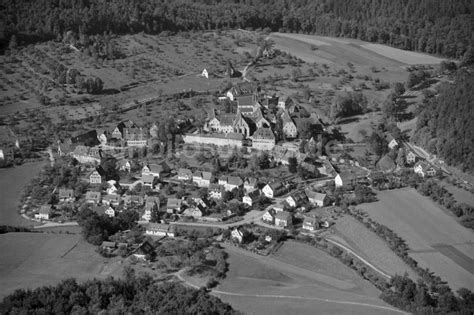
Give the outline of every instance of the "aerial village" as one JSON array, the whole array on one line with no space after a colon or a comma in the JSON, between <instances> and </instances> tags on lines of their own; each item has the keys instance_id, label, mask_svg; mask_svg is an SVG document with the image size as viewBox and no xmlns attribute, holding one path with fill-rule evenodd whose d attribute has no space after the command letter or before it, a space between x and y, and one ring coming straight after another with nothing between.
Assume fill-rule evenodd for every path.
<instances>
[{"instance_id":1,"label":"aerial village","mask_svg":"<svg viewBox=\"0 0 474 315\"><path fill-rule=\"evenodd\" d=\"M326 145L331 136L330 126L319 119L315 113L309 113L292 98L269 96L253 83L243 82L234 85L218 99L233 106L234 110L226 113L211 108L207 120L201 128L186 128L186 122L182 122L183 137L167 147L174 149L151 157L145 153L153 146L165 147L158 139L159 130L156 125L146 128L133 121L118 122L112 130L98 129L78 134L58 142L56 148L58 159L71 159L80 173L83 184L80 189L58 185L54 188L54 202L39 207L33 214L36 221L61 221L75 218L68 212L71 204L89 206L94 212L113 217L124 211L137 212L146 236L175 237L178 224L227 228L230 232L230 238L242 242L244 232L238 226L250 223L294 233L319 233L330 227L335 218L333 206L342 202L337 188L345 188L347 204L355 198L354 185L398 185L402 172L394 165L385 172L360 166L358 162L345 159L338 144ZM414 152L406 149L406 162L414 172L422 176L434 176L437 170L420 160ZM388 133L387 142L391 150L401 145ZM300 133L310 134L309 140L299 138ZM107 246L117 246L106 241Z\"/></svg>"}]
</instances>

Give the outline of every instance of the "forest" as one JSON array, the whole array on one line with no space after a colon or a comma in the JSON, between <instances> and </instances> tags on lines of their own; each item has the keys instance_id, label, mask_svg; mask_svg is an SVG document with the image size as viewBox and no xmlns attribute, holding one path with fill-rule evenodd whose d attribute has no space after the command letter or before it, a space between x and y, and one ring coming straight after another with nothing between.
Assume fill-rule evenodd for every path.
<instances>
[{"instance_id":1,"label":"forest","mask_svg":"<svg viewBox=\"0 0 474 315\"><path fill-rule=\"evenodd\" d=\"M133 314L238 314L230 305L211 295L204 289L198 290L185 287L180 284L171 282L157 283L147 274L140 274L136 275L133 269L127 268L124 279L107 278L106 280L90 280L83 283L78 283L73 279L67 279L55 286L46 286L31 290L20 289L5 298L0 303L0 313L5 314Z\"/></svg>"},{"instance_id":2,"label":"forest","mask_svg":"<svg viewBox=\"0 0 474 315\"><path fill-rule=\"evenodd\" d=\"M20 43L53 39L61 39L71 31L78 35L127 34L141 32L152 34L168 32L227 29L232 28L258 29L270 31L292 32L352 38L389 45L406 50L413 50L460 59L472 44L473 14L471 0L402 0L398 1L382 0L375 1L369 0L257 0L121 0L100 1L80 0L5 0L0 4L4 33L1 47L5 50L13 34Z\"/></svg>"},{"instance_id":3,"label":"forest","mask_svg":"<svg viewBox=\"0 0 474 315\"><path fill-rule=\"evenodd\" d=\"M461 69L458 72L453 83L444 83L439 87L439 96L429 98L421 107L418 119L415 133L412 138L414 142L428 149L431 153L436 154L448 164L460 167L463 171L474 174L474 130L473 126L474 112L474 108L471 103L474 98L474 74L469 70Z\"/></svg>"}]
</instances>

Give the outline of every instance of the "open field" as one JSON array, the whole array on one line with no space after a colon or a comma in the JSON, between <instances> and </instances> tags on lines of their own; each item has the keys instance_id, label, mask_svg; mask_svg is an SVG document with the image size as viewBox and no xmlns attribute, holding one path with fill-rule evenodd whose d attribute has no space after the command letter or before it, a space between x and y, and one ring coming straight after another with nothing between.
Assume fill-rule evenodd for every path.
<instances>
[{"instance_id":1,"label":"open field","mask_svg":"<svg viewBox=\"0 0 474 315\"><path fill-rule=\"evenodd\" d=\"M16 226L28 226L33 225L33 222L25 219L18 214L18 208L20 195L25 185L28 184L31 179L38 174L45 162L34 162L11 168L0 169L0 224Z\"/></svg>"},{"instance_id":2,"label":"open field","mask_svg":"<svg viewBox=\"0 0 474 315\"><path fill-rule=\"evenodd\" d=\"M93 278L102 278L121 275L122 265L115 260L107 260L95 252L95 247L82 240L80 235L33 233L8 233L0 235L0 250L2 254L0 258L0 298L19 288L33 288L44 285L51 285L67 278L73 277L81 281Z\"/></svg>"},{"instance_id":3,"label":"open field","mask_svg":"<svg viewBox=\"0 0 474 315\"><path fill-rule=\"evenodd\" d=\"M411 65L418 64L438 64L445 59L432 56L425 54L415 52L402 50L384 45L371 43L361 45L362 48L369 50L386 57L392 59L396 60L403 63Z\"/></svg>"},{"instance_id":4,"label":"open field","mask_svg":"<svg viewBox=\"0 0 474 315\"><path fill-rule=\"evenodd\" d=\"M311 45L318 46L312 53L306 53L313 62L320 62L322 60L328 63L338 63L342 60L349 61L357 64L366 65L393 66L419 64L439 64L443 59L425 54L397 49L386 45L374 44L355 39L337 38L297 34L277 33L272 33L270 38L274 40L279 49L279 45L283 48L290 47L287 41L281 40L282 38L293 41L299 41Z\"/></svg>"},{"instance_id":5,"label":"open field","mask_svg":"<svg viewBox=\"0 0 474 315\"><path fill-rule=\"evenodd\" d=\"M473 232L460 225L456 220L447 214L428 198L421 195L413 189L402 189L400 190L386 191L378 193L379 202L360 205L359 208L365 211L376 221L387 226L393 230L406 241L411 250L410 255L423 267L427 267L444 280L455 290L462 287L474 290L474 274L471 266L474 266L474 236Z\"/></svg>"},{"instance_id":6,"label":"open field","mask_svg":"<svg viewBox=\"0 0 474 315\"><path fill-rule=\"evenodd\" d=\"M404 263L402 259L397 256L388 246L385 242L374 233L350 216L345 216L337 220L335 225L336 233L337 234L328 236L330 238L342 243L386 273L393 276L394 274L403 275L406 271L412 279L416 279L417 277L410 267Z\"/></svg>"},{"instance_id":7,"label":"open field","mask_svg":"<svg viewBox=\"0 0 474 315\"><path fill-rule=\"evenodd\" d=\"M274 256L264 257L230 246L226 246L229 257L229 270L226 277L213 292L224 301L229 303L235 308L247 314L312 314L316 313L333 314L394 314L402 312L393 309L377 298L379 292L368 282L363 280L354 272L332 257L308 245L288 241Z\"/></svg>"}]
</instances>

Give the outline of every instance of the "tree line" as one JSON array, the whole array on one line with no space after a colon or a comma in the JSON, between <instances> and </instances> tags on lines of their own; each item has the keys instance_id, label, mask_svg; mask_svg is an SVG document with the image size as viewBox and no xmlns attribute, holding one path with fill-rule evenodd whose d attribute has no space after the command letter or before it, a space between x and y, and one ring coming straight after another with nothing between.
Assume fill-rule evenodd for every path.
<instances>
[{"instance_id":1,"label":"tree line","mask_svg":"<svg viewBox=\"0 0 474 315\"><path fill-rule=\"evenodd\" d=\"M39 40L61 38L69 31L88 35L108 33L123 34L143 31L152 34L167 32L236 28L265 29L273 31L292 32L354 38L394 46L398 48L442 55L453 58L461 58L472 44L472 6L469 0L446 1L440 0L406 0L398 1L382 0L378 1L362 0L355 1L333 0L319 0L315 1L299 0L290 1L284 0L241 1L227 0L197 0L193 1L177 0L123 0L101 1L77 0L40 0L36 1L18 0L5 0L2 5L3 17L5 24L5 39L8 41L12 34L22 35L24 39Z\"/></svg>"},{"instance_id":2,"label":"tree line","mask_svg":"<svg viewBox=\"0 0 474 315\"><path fill-rule=\"evenodd\" d=\"M444 83L440 86L438 96L429 98L420 107L415 133L411 140L422 146L432 153L437 155L450 165L459 166L464 172L474 173L474 129L472 126L472 120L474 116L474 108L471 103L474 98L474 75L471 70L463 69L458 70L458 72L453 83Z\"/></svg>"},{"instance_id":3,"label":"tree line","mask_svg":"<svg viewBox=\"0 0 474 315\"><path fill-rule=\"evenodd\" d=\"M188 288L175 282L156 283L149 274L135 275L134 269L126 268L124 279L115 279L111 277L104 280L93 279L82 283L77 283L75 279L67 279L54 286L45 286L32 290L19 289L10 295L4 298L0 305L0 314L21 314L111 314L238 314L230 305L223 302L218 298L211 295L204 289L199 290Z\"/></svg>"}]
</instances>

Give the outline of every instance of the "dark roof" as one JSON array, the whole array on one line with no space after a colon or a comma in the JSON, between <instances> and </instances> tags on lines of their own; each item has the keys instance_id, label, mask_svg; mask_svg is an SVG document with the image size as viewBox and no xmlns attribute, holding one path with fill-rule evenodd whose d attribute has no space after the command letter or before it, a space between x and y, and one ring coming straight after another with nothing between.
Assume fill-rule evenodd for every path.
<instances>
[{"instance_id":1,"label":"dark roof","mask_svg":"<svg viewBox=\"0 0 474 315\"><path fill-rule=\"evenodd\" d=\"M275 138L274 134L273 133L270 128L260 128L253 134L253 138L256 139L263 139L274 140Z\"/></svg>"}]
</instances>

